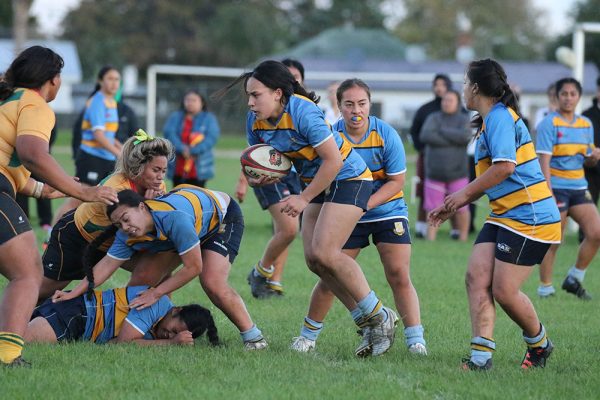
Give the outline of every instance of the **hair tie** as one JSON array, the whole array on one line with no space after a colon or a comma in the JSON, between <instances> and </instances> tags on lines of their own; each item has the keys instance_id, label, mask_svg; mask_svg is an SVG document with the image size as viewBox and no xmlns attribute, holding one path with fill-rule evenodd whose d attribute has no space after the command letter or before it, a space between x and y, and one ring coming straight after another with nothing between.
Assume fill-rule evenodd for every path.
<instances>
[{"instance_id":1,"label":"hair tie","mask_svg":"<svg viewBox=\"0 0 600 400\"><path fill-rule=\"evenodd\" d=\"M140 143L147 141L151 141L155 139L154 137L149 135L142 129L138 129L134 135L135 138L134 145L138 145Z\"/></svg>"}]
</instances>

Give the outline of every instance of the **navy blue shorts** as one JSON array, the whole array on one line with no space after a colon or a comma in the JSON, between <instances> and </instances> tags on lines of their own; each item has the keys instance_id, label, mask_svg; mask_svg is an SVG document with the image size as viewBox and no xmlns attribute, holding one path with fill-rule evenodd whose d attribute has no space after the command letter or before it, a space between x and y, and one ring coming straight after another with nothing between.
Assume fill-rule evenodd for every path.
<instances>
[{"instance_id":1,"label":"navy blue shorts","mask_svg":"<svg viewBox=\"0 0 600 400\"><path fill-rule=\"evenodd\" d=\"M2 174L0 174L0 245L21 234L33 230L26 215L16 201L14 192L12 186L7 178Z\"/></svg>"},{"instance_id":2,"label":"navy blue shorts","mask_svg":"<svg viewBox=\"0 0 600 400\"><path fill-rule=\"evenodd\" d=\"M81 150L79 150L75 162L76 171L75 176L78 177L80 182L92 186L98 185L102 180L113 172L115 167L116 161L108 160L93 155Z\"/></svg>"},{"instance_id":3,"label":"navy blue shorts","mask_svg":"<svg viewBox=\"0 0 600 400\"><path fill-rule=\"evenodd\" d=\"M404 244L411 244L411 239L409 231L409 225L407 219L403 218L395 218L387 220L363 223L358 223L354 229L350 237L343 247L345 249L351 249L364 248L369 245L369 237L372 236L373 244L383 243Z\"/></svg>"},{"instance_id":4,"label":"navy blue shorts","mask_svg":"<svg viewBox=\"0 0 600 400\"><path fill-rule=\"evenodd\" d=\"M52 299L48 299L39 306L34 309L31 319L38 317L45 318L52 328L56 335L58 341L72 341L80 339L85 332L87 312L83 296L79 296L73 299L55 303L52 302Z\"/></svg>"},{"instance_id":5,"label":"navy blue shorts","mask_svg":"<svg viewBox=\"0 0 600 400\"><path fill-rule=\"evenodd\" d=\"M85 271L83 263L83 255L89 243L81 234L74 221L75 209L66 213L53 227L47 247L43 254L42 259L44 274L45 277L56 281L65 281L80 280L85 277ZM95 265L106 253L96 249L92 261Z\"/></svg>"},{"instance_id":6,"label":"navy blue shorts","mask_svg":"<svg viewBox=\"0 0 600 400\"><path fill-rule=\"evenodd\" d=\"M315 197L310 203L317 204L322 204L325 202L330 202L340 204L347 204L356 206L367 212L367 203L372 193L373 183L372 181L362 180L334 180L327 189Z\"/></svg>"},{"instance_id":7,"label":"navy blue shorts","mask_svg":"<svg viewBox=\"0 0 600 400\"><path fill-rule=\"evenodd\" d=\"M501 261L517 265L530 266L541 263L551 244L532 240L508 230L495 224L485 223L474 244L491 242L496 243L495 258Z\"/></svg>"},{"instance_id":8,"label":"navy blue shorts","mask_svg":"<svg viewBox=\"0 0 600 400\"><path fill-rule=\"evenodd\" d=\"M290 174L281 179L279 182L272 184L253 188L255 195L262 209L264 210L268 209L271 205L279 203L282 199L292 195L297 195L301 193L302 189L302 185L299 177L296 172L290 172Z\"/></svg>"},{"instance_id":9,"label":"navy blue shorts","mask_svg":"<svg viewBox=\"0 0 600 400\"><path fill-rule=\"evenodd\" d=\"M566 211L571 207L576 206L582 204L593 204L592 196L587 189L576 190L568 189L553 189L553 193L556 199L557 205L560 212Z\"/></svg>"},{"instance_id":10,"label":"navy blue shorts","mask_svg":"<svg viewBox=\"0 0 600 400\"><path fill-rule=\"evenodd\" d=\"M223 222L220 226L219 231L205 239L201 244L201 250L210 250L229 258L230 263L233 263L239 251L244 229L244 221L241 209L235 200L231 199Z\"/></svg>"}]
</instances>

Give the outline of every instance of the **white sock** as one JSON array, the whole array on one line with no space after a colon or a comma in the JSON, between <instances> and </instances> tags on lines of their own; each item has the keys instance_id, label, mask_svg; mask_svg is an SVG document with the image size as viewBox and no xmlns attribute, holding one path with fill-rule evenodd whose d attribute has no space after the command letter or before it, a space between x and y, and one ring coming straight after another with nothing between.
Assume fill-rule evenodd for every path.
<instances>
[{"instance_id":1,"label":"white sock","mask_svg":"<svg viewBox=\"0 0 600 400\"><path fill-rule=\"evenodd\" d=\"M586 270L582 270L576 267L577 266L573 266L569 269L568 274L569 275L573 277L581 283L583 282L585 275Z\"/></svg>"}]
</instances>

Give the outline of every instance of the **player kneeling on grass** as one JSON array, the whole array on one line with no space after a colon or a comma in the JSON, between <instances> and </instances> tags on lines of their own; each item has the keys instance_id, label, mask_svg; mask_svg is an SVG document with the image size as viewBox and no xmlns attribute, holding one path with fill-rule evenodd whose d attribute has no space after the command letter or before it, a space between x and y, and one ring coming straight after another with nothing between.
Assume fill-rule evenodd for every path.
<instances>
[{"instance_id":1,"label":"player kneeling on grass","mask_svg":"<svg viewBox=\"0 0 600 400\"><path fill-rule=\"evenodd\" d=\"M49 299L35 309L24 336L27 342L37 342L52 343L70 341L90 341L100 344L109 342L116 343L133 342L143 345L167 345L171 344L194 345L194 339L206 332L211 345L219 345L219 339L213 318L209 310L197 304L192 304L180 307L174 306L167 296L163 296L149 307L139 310L130 307L130 303L142 292L148 289L148 286L135 286L102 291L94 290L86 295L82 295L69 300L56 303Z\"/></svg>"},{"instance_id":2,"label":"player kneeling on grass","mask_svg":"<svg viewBox=\"0 0 600 400\"><path fill-rule=\"evenodd\" d=\"M118 203L108 207L106 213L113 225L119 228L114 241L107 253L93 268L86 271L87 279L83 281L71 292L56 291L53 300L68 300L84 293L90 287L98 286L107 280L117 269L137 252L155 254L143 265L137 265L134 270L129 285L149 285L154 286L141 293L130 303L130 307L141 310L151 306L163 296L173 292L197 277L210 300L223 311L239 330L246 350L258 350L267 347L267 343L249 315L242 299L227 281L232 262L237 256L244 228L243 218L239 205L226 194L190 185L179 185L169 193L148 201L134 191L124 190L118 193ZM90 249L101 243L113 232L107 230L90 244ZM173 258L180 259L184 266L169 276L178 264L171 262Z\"/></svg>"}]
</instances>

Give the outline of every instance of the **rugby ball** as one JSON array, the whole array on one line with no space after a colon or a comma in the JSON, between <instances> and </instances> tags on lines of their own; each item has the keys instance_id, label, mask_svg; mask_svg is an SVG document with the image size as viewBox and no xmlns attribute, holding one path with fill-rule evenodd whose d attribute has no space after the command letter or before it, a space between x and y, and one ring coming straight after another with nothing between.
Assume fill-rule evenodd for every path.
<instances>
[{"instance_id":1,"label":"rugby ball","mask_svg":"<svg viewBox=\"0 0 600 400\"><path fill-rule=\"evenodd\" d=\"M242 153L240 160L243 172L250 177L258 179L263 176L271 178L282 178L289 174L292 167L292 162L288 157L281 153L271 146L267 144L257 144L245 149Z\"/></svg>"}]
</instances>

